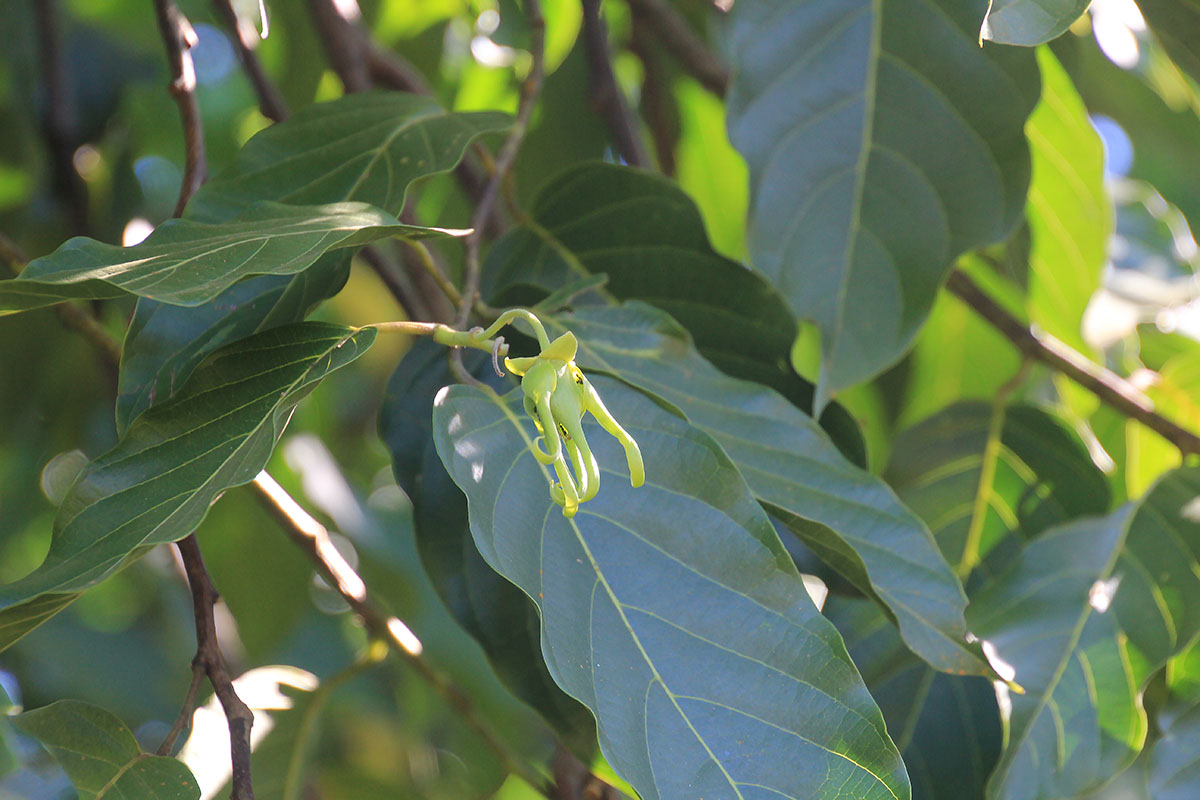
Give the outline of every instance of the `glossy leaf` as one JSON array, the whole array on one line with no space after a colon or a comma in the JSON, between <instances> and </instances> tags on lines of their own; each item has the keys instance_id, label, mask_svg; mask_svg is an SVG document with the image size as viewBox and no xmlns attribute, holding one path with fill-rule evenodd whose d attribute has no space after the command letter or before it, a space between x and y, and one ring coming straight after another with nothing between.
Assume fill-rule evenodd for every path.
<instances>
[{"instance_id":1,"label":"glossy leaf","mask_svg":"<svg viewBox=\"0 0 1200 800\"><path fill-rule=\"evenodd\" d=\"M505 129L511 121L507 115L495 113L449 113L428 98L406 93L369 92L349 95L332 102L313 105L255 135L226 170L205 185L188 205L186 218L221 223L260 200L318 204L362 201L398 214L407 189L414 180L453 168L475 137ZM349 255L330 254L296 277L261 277L233 287L206 304L193 309L170 308L149 300L139 299L126 341L121 369L117 416L119 429L150 405L171 396L204 357L222 345L270 327L302 320L315 305L338 292L348 276Z\"/></svg>"},{"instance_id":2,"label":"glossy leaf","mask_svg":"<svg viewBox=\"0 0 1200 800\"><path fill-rule=\"evenodd\" d=\"M926 521L949 563L965 568L985 557L1012 533L1028 539L1049 527L1086 515L1107 513L1111 497L1105 477L1093 463L1083 445L1071 430L1041 409L1017 404L1006 407L997 419L989 403L965 403L951 407L898 435L885 476L904 502ZM989 481L983 469L989 458L992 463ZM973 539L974 552L967 552Z\"/></svg>"},{"instance_id":3,"label":"glossy leaf","mask_svg":"<svg viewBox=\"0 0 1200 800\"><path fill-rule=\"evenodd\" d=\"M378 209L362 203L345 203L322 206L291 206L275 203L261 203L228 222L210 224L174 219L160 225L143 243L132 247L118 247L82 237L73 238L49 255L32 261L17 279L0 283L0 314L45 306L71 298L113 298L127 293L176 305L195 306L209 301L244 277L263 274L290 275L303 271L329 250L359 246L389 236L416 238L453 232L402 224Z\"/></svg>"},{"instance_id":4,"label":"glossy leaf","mask_svg":"<svg viewBox=\"0 0 1200 800\"><path fill-rule=\"evenodd\" d=\"M819 410L838 391L868 379L896 361L911 344L955 258L964 251L1005 238L1019 222L1029 178L1029 155L1022 127L1038 96L1037 69L1030 52L977 46L979 18L972 5L949 0L821 0L803 3L776 1L733 5L727 39L733 78L728 103L731 141L747 160L751 177L749 244L753 265L778 287L798 316L815 323L821 334L822 363L816 405Z\"/></svg>"},{"instance_id":5,"label":"glossy leaf","mask_svg":"<svg viewBox=\"0 0 1200 800\"><path fill-rule=\"evenodd\" d=\"M994 646L999 658L1011 665L1026 694L1010 696L1005 751L989 783L989 797L1011 800L1076 796L1100 784L1130 764L1143 745L1147 727L1141 689L1151 673L1200 635L1200 468L1170 472L1143 500L1107 517L1089 518L1048 530L1025 547L1009 568L975 595L967 617L974 632Z\"/></svg>"},{"instance_id":6,"label":"glossy leaf","mask_svg":"<svg viewBox=\"0 0 1200 800\"><path fill-rule=\"evenodd\" d=\"M1033 176L1027 208L1032 244L1029 260L1028 304L1030 320L1082 353L1092 350L1083 340L1081 329L1085 309L1100 284L1107 257L1108 240L1113 231L1114 212L1104 181L1104 153L1102 144L1089 119L1088 112L1065 71L1048 47L1039 49L1037 55L1043 78L1043 97L1025 127L1033 157Z\"/></svg>"},{"instance_id":7,"label":"glossy leaf","mask_svg":"<svg viewBox=\"0 0 1200 800\"><path fill-rule=\"evenodd\" d=\"M249 140L231 165L203 186L189 203L184 216L201 221L224 221L260 200L297 204L322 204L354 200L369 203L397 215L412 180L455 167L469 143L480 134L502 131L511 124L510 116L495 112L446 112L431 98L402 92L368 92L348 95L335 101L309 106L284 122L267 128Z\"/></svg>"},{"instance_id":8,"label":"glossy leaf","mask_svg":"<svg viewBox=\"0 0 1200 800\"><path fill-rule=\"evenodd\" d=\"M1002 744L1000 716L993 685L983 677L940 674L911 654L879 608L864 600L831 595L822 609L843 634L849 651L880 708L901 753L912 782L914 800L969 800L983 797L988 776L998 758Z\"/></svg>"},{"instance_id":9,"label":"glossy leaf","mask_svg":"<svg viewBox=\"0 0 1200 800\"><path fill-rule=\"evenodd\" d=\"M503 238L492 250L485 265L485 293L497 304L529 302L529 287L552 291L585 277L606 275L605 293L613 298L642 300L667 312L689 331L701 353L727 374L770 385L806 412L812 409L813 387L790 368L790 350L798 328L782 297L760 276L712 250L697 205L673 183L661 177L628 168L595 163L567 170L541 188L531 208L532 221ZM855 422L841 407L835 406L820 418L848 457L865 465L865 448Z\"/></svg>"},{"instance_id":10,"label":"glossy leaf","mask_svg":"<svg viewBox=\"0 0 1200 800\"><path fill-rule=\"evenodd\" d=\"M989 0L988 8L980 30L980 41L988 40L1001 44L1035 46L1049 41L1064 33L1086 10L1092 0Z\"/></svg>"},{"instance_id":11,"label":"glossy leaf","mask_svg":"<svg viewBox=\"0 0 1200 800\"><path fill-rule=\"evenodd\" d=\"M50 705L23 713L12 720L17 728L40 741L60 764L83 800L136 798L140 800L198 800L201 791L188 768L177 759L143 753L129 728L115 716L105 710L79 701L61 700Z\"/></svg>"},{"instance_id":12,"label":"glossy leaf","mask_svg":"<svg viewBox=\"0 0 1200 800\"><path fill-rule=\"evenodd\" d=\"M77 479L56 515L50 549L43 564L28 576L0 588L0 650L8 646L69 604L77 596L155 545L183 538L199 524L211 503L226 489L251 481L265 465L295 405L327 375L359 357L375 339L375 329L356 330L326 323L301 323L268 331L225 347L205 360L178 396L139 417L113 449L91 462Z\"/></svg>"},{"instance_id":13,"label":"glossy leaf","mask_svg":"<svg viewBox=\"0 0 1200 800\"><path fill-rule=\"evenodd\" d=\"M903 766L835 630L813 606L767 519L730 461L712 439L635 390L598 375L593 383L610 409L640 443L649 478L643 488L629 488L622 448L593 423L586 423L588 439L604 471L599 494L568 521L548 496L548 474L529 451L535 427L523 416L520 391L502 398L460 385L438 394L433 423L440 457L467 496L473 536L486 561L534 598L541 612L543 653L555 681L597 715L600 743L610 763L648 800L682 797L908 798L909 792Z\"/></svg>"},{"instance_id":14,"label":"glossy leaf","mask_svg":"<svg viewBox=\"0 0 1200 800\"><path fill-rule=\"evenodd\" d=\"M1138 0L1138 7L1148 25L1175 63L1195 81L1200 83L1200 2L1196 0Z\"/></svg>"},{"instance_id":15,"label":"glossy leaf","mask_svg":"<svg viewBox=\"0 0 1200 800\"><path fill-rule=\"evenodd\" d=\"M900 503L884 482L846 461L816 424L771 389L724 375L695 352L687 335L668 315L633 301L620 308L587 308L551 321L550 330L568 326L579 341L578 364L586 370L603 371L645 390L680 409L690 422L713 437L735 463L757 499L820 556L864 592L876 599L896 620L908 645L934 666L945 671L986 673L986 664L966 647L964 614L965 595L923 523Z\"/></svg>"}]
</instances>

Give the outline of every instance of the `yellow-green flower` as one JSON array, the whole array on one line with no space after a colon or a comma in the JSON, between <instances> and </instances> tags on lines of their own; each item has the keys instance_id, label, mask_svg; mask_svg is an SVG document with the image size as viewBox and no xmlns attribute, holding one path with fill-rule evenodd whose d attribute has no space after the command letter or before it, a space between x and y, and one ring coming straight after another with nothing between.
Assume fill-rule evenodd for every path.
<instances>
[{"instance_id":1,"label":"yellow-green flower","mask_svg":"<svg viewBox=\"0 0 1200 800\"><path fill-rule=\"evenodd\" d=\"M506 368L521 377L525 408L541 435L534 441L532 451L539 462L553 467L558 481L551 485L551 498L563 508L564 517L574 517L580 504L595 497L599 489L599 466L587 442L582 425L583 414L590 412L605 430L621 443L625 451L632 487L639 487L645 482L644 463L637 443L610 413L590 382L574 362L578 347L577 339L568 331L551 343L540 321L531 313L521 308L505 312L488 331L479 332L479 336L491 335L502 325L517 317L523 318L535 329L541 350L537 356L505 359Z\"/></svg>"}]
</instances>

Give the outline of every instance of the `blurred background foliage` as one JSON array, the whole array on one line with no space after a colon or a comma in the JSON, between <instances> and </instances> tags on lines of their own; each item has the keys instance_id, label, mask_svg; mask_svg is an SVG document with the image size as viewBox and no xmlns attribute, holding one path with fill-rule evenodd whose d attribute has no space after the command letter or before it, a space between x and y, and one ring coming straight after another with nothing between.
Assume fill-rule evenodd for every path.
<instances>
[{"instance_id":1,"label":"blurred background foliage","mask_svg":"<svg viewBox=\"0 0 1200 800\"><path fill-rule=\"evenodd\" d=\"M331 799L537 797L505 768L453 706L403 663L364 661L365 635L247 491L234 490L212 509L197 534L229 612L223 645L236 673L279 663L316 675L318 691L291 690L292 710L276 714L280 731L307 726L298 746L311 767L312 796ZM1052 47L1104 144L1104 170L1117 213L1103 285L1092 297L1082 336L1113 370L1141 381L1167 415L1200 429L1200 307L1194 270L1200 261L1188 222L1200 225L1200 99L1196 78L1177 69L1129 0L1102 0ZM45 74L35 16L36 0L6 0L0 10L0 228L29 258L47 253L72 234L128 244L171 215L183 170L183 137L149 0L59 0L56 31L74 117L64 162L48 144ZM299 406L270 471L329 526L391 608L421 634L432 662L456 681L519 757L547 764L555 745L545 724L501 687L479 648L455 623L424 575L413 540L410 502L393 479L387 452L375 434L377 404L407 342L389 339ZM32 708L68 696L114 711L153 750L175 717L189 680L193 638L190 601L172 550L161 548L98 587L0 657L0 684L15 704ZM81 451L92 457L114 444L115 377L49 309L0 319L0 583L11 582L39 564L46 550L57 497ZM619 84L641 114L652 158L696 201L717 251L744 260L747 169L725 136L724 105L640 32L628 5L609 1L604 4ZM359 0L374 42L411 62L446 108L516 110L519 83L530 66L522 12L516 0ZM894 437L960 401L989 399L1018 370L1018 353L953 297L944 293L911 355L883 376L838 397L860 421L874 470L884 471ZM515 170L518 197L528 199L546 177L586 159L617 160L589 95L578 0L545 0L548 82ZM206 0L179 0L200 38L194 51L210 174L220 171L247 139L266 125L227 32ZM270 33L257 52L291 109L339 96L343 87L325 60L304 0L270 0ZM1159 437L1105 409L1084 409L1072 418L1111 459L1109 481L1115 500L1137 496L1179 458ZM74 790L37 744L16 736L0 718L0 799L74 797ZM347 288L321 310L320 318L355 323L397 317L397 308L372 271L356 262ZM416 214L425 225L463 226L472 208L451 176L423 182ZM260 751L263 797L294 755L286 744ZM699 32L719 27L719 14L706 2L677 3ZM120 336L132 310L131 299L96 306L112 335ZM1062 401L1048 375L1018 400ZM1197 658L1181 660L1176 681L1195 680ZM439 250L452 267L462 254L453 244ZM987 264L961 265L984 281ZM794 359L804 373L803 341Z\"/></svg>"}]
</instances>

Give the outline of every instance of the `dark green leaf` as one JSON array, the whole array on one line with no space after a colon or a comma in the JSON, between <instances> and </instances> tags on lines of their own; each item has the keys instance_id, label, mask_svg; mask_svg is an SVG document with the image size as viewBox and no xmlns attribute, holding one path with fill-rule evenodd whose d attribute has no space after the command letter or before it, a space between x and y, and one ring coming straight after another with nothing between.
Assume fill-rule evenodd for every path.
<instances>
[{"instance_id":1,"label":"dark green leaf","mask_svg":"<svg viewBox=\"0 0 1200 800\"><path fill-rule=\"evenodd\" d=\"M1006 406L997 417L989 403L966 403L953 406L898 435L885 477L905 502L928 523L946 559L965 571L1014 532L1028 539L1048 527L1086 515L1107 513L1111 495L1105 475L1097 468L1074 432L1046 412L1032 406ZM983 465L990 459L994 465L988 481Z\"/></svg>"},{"instance_id":2,"label":"dark green leaf","mask_svg":"<svg viewBox=\"0 0 1200 800\"><path fill-rule=\"evenodd\" d=\"M577 361L584 369L604 371L657 396L681 410L692 424L714 437L737 466L757 498L829 564L882 605L896 619L907 645L940 670L985 674L986 664L966 647L963 591L923 522L901 504L885 483L844 459L817 424L770 388L729 377L716 369L695 352L687 334L670 317L641 303L631 302L620 308L587 308L549 322L552 328L569 327L580 341Z\"/></svg>"},{"instance_id":3,"label":"dark green leaf","mask_svg":"<svg viewBox=\"0 0 1200 800\"><path fill-rule=\"evenodd\" d=\"M228 168L203 186L187 205L186 217L202 221L224 221L260 200L296 204L321 204L358 200L398 214L409 185L415 179L454 168L468 144L480 134L502 131L511 124L510 116L495 112L446 112L428 97L401 92L371 92L348 95L332 102L307 107L283 123L269 127L251 139Z\"/></svg>"},{"instance_id":4,"label":"dark green leaf","mask_svg":"<svg viewBox=\"0 0 1200 800\"><path fill-rule=\"evenodd\" d=\"M1035 46L1050 41L1065 32L1086 10L1092 0L990 0L980 31L980 41L988 40L1001 44Z\"/></svg>"},{"instance_id":5,"label":"dark green leaf","mask_svg":"<svg viewBox=\"0 0 1200 800\"><path fill-rule=\"evenodd\" d=\"M142 243L133 247L118 247L82 237L73 238L49 255L32 261L16 280L0 282L0 314L45 306L71 298L109 298L128 293L177 305L195 306L209 301L244 277L263 274L290 275L303 271L329 250L355 247L388 236L416 238L453 232L400 224L391 216L365 203L342 203L323 206L293 206L263 202L228 222L212 224L173 219L162 224Z\"/></svg>"},{"instance_id":6,"label":"dark green leaf","mask_svg":"<svg viewBox=\"0 0 1200 800\"><path fill-rule=\"evenodd\" d=\"M556 681L597 715L600 742L610 763L648 800L688 797L909 798L908 784L901 761L835 630L814 608L768 520L731 463L714 440L626 385L597 375L595 387L641 445L648 478L643 488L629 488L621 446L591 423L586 431L605 476L598 496L567 521L549 498L547 473L528 451L535 428L521 416L521 391L503 398L469 387L451 387L438 395L433 416L438 453L468 497L472 532L483 557L536 601L541 612L543 654Z\"/></svg>"},{"instance_id":7,"label":"dark green leaf","mask_svg":"<svg viewBox=\"0 0 1200 800\"><path fill-rule=\"evenodd\" d=\"M1196 0L1138 0L1138 6L1150 28L1176 64L1196 81L1200 83L1200 2Z\"/></svg>"},{"instance_id":8,"label":"dark green leaf","mask_svg":"<svg viewBox=\"0 0 1200 800\"><path fill-rule=\"evenodd\" d=\"M999 755L1002 743L1000 716L992 684L982 677L949 675L937 672L911 654L879 608L865 600L845 598L831 593L823 609L843 634L849 651L880 708L909 772L915 800L967 800L983 797L987 778Z\"/></svg>"},{"instance_id":9,"label":"dark green leaf","mask_svg":"<svg viewBox=\"0 0 1200 800\"><path fill-rule=\"evenodd\" d=\"M1141 502L1127 506L1110 517L1084 519L1047 531L1027 545L1007 570L982 589L967 612L972 631L995 647L998 657L1012 666L1025 695L1010 694L1005 751L989 783L989 796L1003 800L1073 797L1103 783L1130 764L1143 745L1147 727L1140 691L1149 675L1200 634L1200 467L1170 472Z\"/></svg>"},{"instance_id":10,"label":"dark green leaf","mask_svg":"<svg viewBox=\"0 0 1200 800\"><path fill-rule=\"evenodd\" d=\"M485 265L485 291L494 302L526 302L529 296L513 292L513 286L554 290L591 275L607 275L606 292L619 299L641 299L671 314L691 334L699 351L719 368L733 376L770 385L806 412L812 411L813 387L791 369L791 348L797 332L795 321L782 297L762 277L711 250L697 206L674 183L654 174L607 164L588 164L565 171L542 187L531 208L531 221L496 243ZM865 447L855 421L837 405L820 419L847 455L858 464L865 464Z\"/></svg>"},{"instance_id":11,"label":"dark green leaf","mask_svg":"<svg viewBox=\"0 0 1200 800\"><path fill-rule=\"evenodd\" d=\"M263 330L303 319L315 305L340 291L349 274L351 258L349 251L341 250L322 256L311 267L295 276L262 276L241 281L203 305L192 307L174 306L152 301L139 300L125 337L116 405L117 430L122 434L133 419L153 404L171 397L184 383L204 357L219 347Z\"/></svg>"},{"instance_id":12,"label":"dark green leaf","mask_svg":"<svg viewBox=\"0 0 1200 800\"><path fill-rule=\"evenodd\" d=\"M5 648L69 604L75 597L154 545L183 538L199 524L211 503L226 489L251 481L266 463L295 405L329 374L356 359L373 343L376 333L373 328L357 330L324 323L301 323L264 332L226 347L206 359L177 397L138 418L115 448L95 460L80 474L56 515L50 550L41 566L23 579L0 588L0 649Z\"/></svg>"},{"instance_id":13,"label":"dark green leaf","mask_svg":"<svg viewBox=\"0 0 1200 800\"><path fill-rule=\"evenodd\" d=\"M428 99L408 93L356 93L332 102L310 106L253 137L228 169L204 186L187 207L187 218L220 223L260 200L312 203L367 202L397 214L408 186L416 179L454 168L475 136L504 129L511 119L499 113L448 113ZM303 319L316 304L337 293L350 269L348 255L330 254L296 277L263 277L234 286L211 302L194 309L173 308L140 298L125 344L117 412L119 429L150 405L171 396L200 360L219 346L261 330Z\"/></svg>"},{"instance_id":14,"label":"dark green leaf","mask_svg":"<svg viewBox=\"0 0 1200 800\"><path fill-rule=\"evenodd\" d=\"M820 410L834 393L873 376L897 360L911 344L955 258L964 251L1004 239L1020 220L1030 173L1029 154L1022 128L1039 95L1033 53L1005 48L978 48L979 7L956 0L819 0L803 3L778 1L734 4L727 37L733 80L729 98L730 138L749 164L751 177L750 248L753 264L779 288L795 312L819 327L823 360L816 406Z\"/></svg>"},{"instance_id":15,"label":"dark green leaf","mask_svg":"<svg viewBox=\"0 0 1200 800\"><path fill-rule=\"evenodd\" d=\"M1150 792L1154 800L1189 800L1200 795L1200 704L1185 710L1172 709L1163 721L1167 723L1162 737L1155 745L1150 757Z\"/></svg>"},{"instance_id":16,"label":"dark green leaf","mask_svg":"<svg viewBox=\"0 0 1200 800\"><path fill-rule=\"evenodd\" d=\"M79 701L62 700L15 717L13 722L23 732L41 741L60 764L83 800L119 799L132 798L139 800L197 800L200 790L188 767L176 759L143 753L133 735L120 719L102 709Z\"/></svg>"}]
</instances>

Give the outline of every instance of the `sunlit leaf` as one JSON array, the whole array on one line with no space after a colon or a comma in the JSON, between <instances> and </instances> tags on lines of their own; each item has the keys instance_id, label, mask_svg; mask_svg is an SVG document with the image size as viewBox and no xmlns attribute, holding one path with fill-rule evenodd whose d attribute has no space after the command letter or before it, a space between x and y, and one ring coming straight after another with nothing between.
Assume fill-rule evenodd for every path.
<instances>
[{"instance_id":1,"label":"sunlit leaf","mask_svg":"<svg viewBox=\"0 0 1200 800\"><path fill-rule=\"evenodd\" d=\"M372 343L376 334L373 328L358 330L325 323L299 323L259 334L223 348L204 361L178 396L138 418L115 447L89 464L77 479L56 515L51 546L44 562L30 575L0 588L0 649L7 647L66 606L81 593L157 544L179 540L200 523L211 503L226 489L251 481L265 465L295 405L327 375L358 358Z\"/></svg>"},{"instance_id":2,"label":"sunlit leaf","mask_svg":"<svg viewBox=\"0 0 1200 800\"><path fill-rule=\"evenodd\" d=\"M909 798L909 788L902 763L834 628L815 610L768 520L719 446L709 437L624 384L597 375L594 386L641 446L649 479L642 488L629 488L621 446L590 421L586 431L604 473L599 494L568 521L550 498L547 473L529 451L535 428L523 416L519 391L500 398L471 387L454 386L438 396L434 414L438 453L468 497L472 532L484 559L534 599L541 612L543 654L556 681L597 715L600 743L610 763L648 800L682 797Z\"/></svg>"},{"instance_id":3,"label":"sunlit leaf","mask_svg":"<svg viewBox=\"0 0 1200 800\"><path fill-rule=\"evenodd\" d=\"M1200 635L1200 468L1170 472L1144 499L1108 517L1088 518L1048 530L1028 544L1009 567L974 596L967 616L973 632L993 645L999 658L1012 666L1025 695L1010 694L1005 751L989 783L989 797L1008 800L1072 797L1097 786L1129 765L1143 745L1148 727L1140 690L1151 673Z\"/></svg>"},{"instance_id":4,"label":"sunlit leaf","mask_svg":"<svg viewBox=\"0 0 1200 800\"><path fill-rule=\"evenodd\" d=\"M40 741L58 761L83 800L123 800L128 797L143 800L198 800L201 791L187 766L173 758L143 753L132 733L120 719L103 709L75 700L61 700L52 704L18 715L13 721L17 728Z\"/></svg>"},{"instance_id":5,"label":"sunlit leaf","mask_svg":"<svg viewBox=\"0 0 1200 800\"><path fill-rule=\"evenodd\" d=\"M885 476L903 500L927 522L947 560L965 570L973 566L1013 533L1027 539L1050 527L1084 515L1108 512L1110 495L1107 482L1076 435L1048 413L1032 406L1010 405L997 412L991 405L977 402L955 405L898 435Z\"/></svg>"},{"instance_id":6,"label":"sunlit leaf","mask_svg":"<svg viewBox=\"0 0 1200 800\"><path fill-rule=\"evenodd\" d=\"M441 230L401 224L388 214L364 203L345 203L322 206L293 206L265 202L226 222L212 224L173 219L158 227L142 244L122 248L82 237L72 239L50 254L31 262L17 279L0 282L0 314L41 307L72 298L108 298L131 294L171 304L193 306L210 301L244 277L267 274L290 275L303 271L329 250L354 247L389 236L416 238L449 233Z\"/></svg>"},{"instance_id":7,"label":"sunlit leaf","mask_svg":"<svg viewBox=\"0 0 1200 800\"><path fill-rule=\"evenodd\" d=\"M1113 207L1104 183L1104 152L1100 139L1089 119L1087 110L1063 68L1047 47L1036 51L1043 78L1042 98L1025 127L1033 157L1033 174L1027 208L1032 244L1029 260L1028 303L1030 320L1079 351L1087 352L1091 349L1083 340L1081 326L1085 308L1100 284L1114 222Z\"/></svg>"},{"instance_id":8,"label":"sunlit leaf","mask_svg":"<svg viewBox=\"0 0 1200 800\"><path fill-rule=\"evenodd\" d=\"M747 160L751 177L749 240L752 264L778 287L798 316L814 322L821 333L822 362L817 408L840 390L870 378L897 360L911 344L955 258L964 251L1005 238L1020 221L1030 170L1023 125L1038 96L1037 70L1031 53L1010 48L979 48L976 5L944 0L822 0L804 3L776 1L733 4L727 38L733 78L728 104L731 141Z\"/></svg>"}]
</instances>

